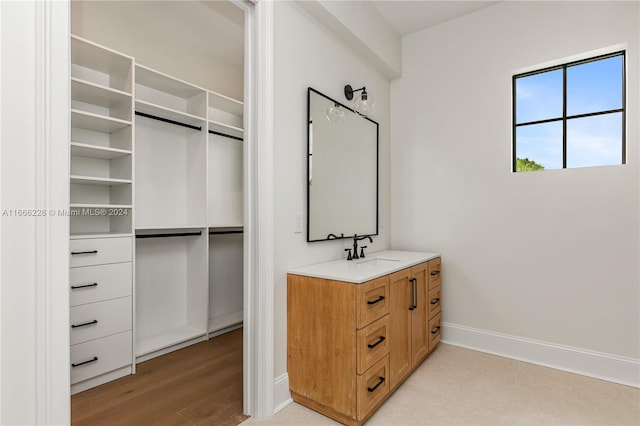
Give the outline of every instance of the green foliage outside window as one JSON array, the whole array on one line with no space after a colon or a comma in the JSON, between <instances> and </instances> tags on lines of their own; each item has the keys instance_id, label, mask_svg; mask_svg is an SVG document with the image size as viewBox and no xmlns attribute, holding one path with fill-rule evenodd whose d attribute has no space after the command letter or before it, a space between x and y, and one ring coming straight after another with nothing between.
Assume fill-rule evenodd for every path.
<instances>
[{"instance_id":1,"label":"green foliage outside window","mask_svg":"<svg viewBox=\"0 0 640 426\"><path fill-rule=\"evenodd\" d=\"M521 159L523 158L517 158L516 161L516 172L531 171L544 170L544 166L541 165L527 158Z\"/></svg>"}]
</instances>

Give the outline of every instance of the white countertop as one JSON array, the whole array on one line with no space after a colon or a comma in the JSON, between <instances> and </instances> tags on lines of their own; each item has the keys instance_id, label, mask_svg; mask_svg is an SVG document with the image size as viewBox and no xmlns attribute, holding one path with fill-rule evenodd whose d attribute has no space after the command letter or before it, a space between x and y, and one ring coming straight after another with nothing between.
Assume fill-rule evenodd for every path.
<instances>
[{"instance_id":1,"label":"white countertop","mask_svg":"<svg viewBox=\"0 0 640 426\"><path fill-rule=\"evenodd\" d=\"M288 273L293 274L356 283L362 283L406 268L439 257L439 253L412 252L406 251L387 250L379 252L367 253L366 258L348 261L343 259L315 264L290 269Z\"/></svg>"}]
</instances>

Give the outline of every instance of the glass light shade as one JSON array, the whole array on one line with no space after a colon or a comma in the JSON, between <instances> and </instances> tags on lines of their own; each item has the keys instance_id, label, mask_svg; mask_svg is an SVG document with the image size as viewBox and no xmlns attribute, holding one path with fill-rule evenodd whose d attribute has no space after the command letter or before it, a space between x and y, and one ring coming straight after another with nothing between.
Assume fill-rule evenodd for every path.
<instances>
[{"instance_id":1,"label":"glass light shade","mask_svg":"<svg viewBox=\"0 0 640 426\"><path fill-rule=\"evenodd\" d=\"M364 91L358 95L355 100L354 106L354 110L363 116L367 116L371 114L375 109L375 103L371 96L365 91Z\"/></svg>"},{"instance_id":2,"label":"glass light shade","mask_svg":"<svg viewBox=\"0 0 640 426\"><path fill-rule=\"evenodd\" d=\"M343 108L338 104L333 104L335 105L328 107L326 113L326 117L328 121L333 122L344 120L346 116L345 117L345 112Z\"/></svg>"}]
</instances>

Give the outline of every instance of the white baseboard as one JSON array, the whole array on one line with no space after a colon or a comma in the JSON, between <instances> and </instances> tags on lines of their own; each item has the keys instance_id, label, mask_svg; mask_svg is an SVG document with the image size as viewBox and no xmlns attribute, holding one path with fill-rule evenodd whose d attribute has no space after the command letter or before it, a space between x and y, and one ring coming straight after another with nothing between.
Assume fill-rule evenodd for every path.
<instances>
[{"instance_id":1,"label":"white baseboard","mask_svg":"<svg viewBox=\"0 0 640 426\"><path fill-rule=\"evenodd\" d=\"M273 401L274 406L273 415L293 402L291 398L288 381L288 374L286 373L278 377L274 382Z\"/></svg>"},{"instance_id":2,"label":"white baseboard","mask_svg":"<svg viewBox=\"0 0 640 426\"><path fill-rule=\"evenodd\" d=\"M442 343L458 346L561 370L634 387L640 388L640 360L539 341L445 322L443 324Z\"/></svg>"}]
</instances>

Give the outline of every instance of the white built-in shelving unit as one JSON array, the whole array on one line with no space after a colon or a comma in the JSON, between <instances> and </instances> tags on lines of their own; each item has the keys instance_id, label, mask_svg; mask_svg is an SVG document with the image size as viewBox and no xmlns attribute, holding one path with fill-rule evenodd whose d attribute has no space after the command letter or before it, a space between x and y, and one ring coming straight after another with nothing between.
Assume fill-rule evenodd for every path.
<instances>
[{"instance_id":1,"label":"white built-in shelving unit","mask_svg":"<svg viewBox=\"0 0 640 426\"><path fill-rule=\"evenodd\" d=\"M72 35L70 216L72 240L78 252L71 256L73 296L77 302L71 310L91 324L72 330L72 343L81 344L73 354L71 362L83 364L72 367L73 393L136 371L134 364L241 326L243 318L243 173L243 103L137 63L136 59ZM97 324L88 319L94 313L102 316ZM109 318L109 310L118 313L116 318ZM92 356L94 350L103 354Z\"/></svg>"}]
</instances>

